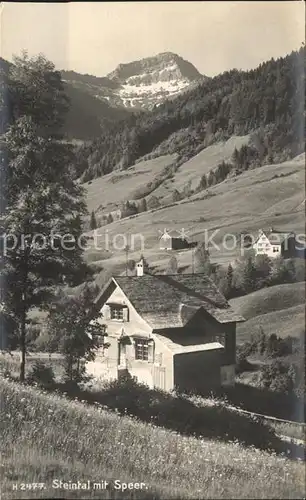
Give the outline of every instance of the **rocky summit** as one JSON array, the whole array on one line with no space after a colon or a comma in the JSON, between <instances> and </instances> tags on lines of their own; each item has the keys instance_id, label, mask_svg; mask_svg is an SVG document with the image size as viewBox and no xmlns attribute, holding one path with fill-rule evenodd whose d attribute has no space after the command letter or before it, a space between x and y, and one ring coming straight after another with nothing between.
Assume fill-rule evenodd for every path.
<instances>
[{"instance_id":1,"label":"rocky summit","mask_svg":"<svg viewBox=\"0 0 306 500\"><path fill-rule=\"evenodd\" d=\"M119 64L116 69L103 78L99 78L86 75L80 75L74 72L63 72L63 78L74 86L81 87L95 97L104 101L113 107L121 107L133 110L142 109L150 109L161 104L165 99L174 97L183 91L189 88L205 78L192 64L176 54L169 52L165 52L152 57L124 64Z\"/></svg>"},{"instance_id":2,"label":"rocky summit","mask_svg":"<svg viewBox=\"0 0 306 500\"><path fill-rule=\"evenodd\" d=\"M135 61L127 64L121 64L111 73L107 75L109 79L117 82L120 86L117 91L124 107L141 108L150 108L161 103L165 99L176 95L188 87L194 82L198 81L203 77L193 65L179 56L170 52L166 52L153 57L146 58L139 61Z\"/></svg>"}]
</instances>

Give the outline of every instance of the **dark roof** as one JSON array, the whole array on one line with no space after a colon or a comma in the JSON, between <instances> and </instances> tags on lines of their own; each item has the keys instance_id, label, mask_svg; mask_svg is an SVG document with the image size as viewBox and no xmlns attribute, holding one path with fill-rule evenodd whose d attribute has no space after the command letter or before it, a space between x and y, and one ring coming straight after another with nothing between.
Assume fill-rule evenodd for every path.
<instances>
[{"instance_id":1,"label":"dark roof","mask_svg":"<svg viewBox=\"0 0 306 500\"><path fill-rule=\"evenodd\" d=\"M218 290L214 283L204 274L160 275L145 274L142 276L117 276L112 279L119 286L141 316L152 328L159 329L170 327L180 327L184 326L199 308L203 308L220 323L244 321L244 318L236 313L230 306L224 297ZM105 293L105 288L96 300L99 301Z\"/></svg>"},{"instance_id":2,"label":"dark roof","mask_svg":"<svg viewBox=\"0 0 306 500\"><path fill-rule=\"evenodd\" d=\"M259 240L263 233L266 236L271 244L275 245L279 244L280 245L290 237L294 237L294 233L274 230L269 230L271 231L262 231L259 235L255 241L255 243Z\"/></svg>"},{"instance_id":3,"label":"dark roof","mask_svg":"<svg viewBox=\"0 0 306 500\"><path fill-rule=\"evenodd\" d=\"M285 241L291 236L291 237L294 236L293 233L284 232L272 231L274 232L270 232L267 236L270 243L275 244L281 244Z\"/></svg>"}]
</instances>

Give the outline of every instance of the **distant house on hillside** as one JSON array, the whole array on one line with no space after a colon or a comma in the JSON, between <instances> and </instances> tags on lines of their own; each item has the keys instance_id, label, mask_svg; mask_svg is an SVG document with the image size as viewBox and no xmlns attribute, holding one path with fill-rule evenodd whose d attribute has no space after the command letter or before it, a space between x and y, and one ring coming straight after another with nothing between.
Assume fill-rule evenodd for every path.
<instances>
[{"instance_id":1,"label":"distant house on hillside","mask_svg":"<svg viewBox=\"0 0 306 500\"><path fill-rule=\"evenodd\" d=\"M110 212L111 216L114 222L115 221L120 220L122 217L122 211L123 210L120 209Z\"/></svg>"},{"instance_id":2,"label":"distant house on hillside","mask_svg":"<svg viewBox=\"0 0 306 500\"><path fill-rule=\"evenodd\" d=\"M197 245L197 243L191 242L193 243L189 242L184 238L178 237L174 237L169 234L165 232L160 238L160 250L178 250L191 248Z\"/></svg>"},{"instance_id":3,"label":"distant house on hillside","mask_svg":"<svg viewBox=\"0 0 306 500\"><path fill-rule=\"evenodd\" d=\"M205 274L155 275L145 273L142 261L136 267L138 276L115 276L109 281L96 299L103 316L101 321L106 329L108 348L103 351L103 345L94 362L87 363L87 371L97 377L105 373L105 366L113 366L111 378L118 378L123 374L129 374L140 382L164 390L171 390L175 388L185 391L207 392L222 385L233 385L235 378L236 340L236 323L245 320L234 311L212 281Z\"/></svg>"},{"instance_id":4,"label":"distant house on hillside","mask_svg":"<svg viewBox=\"0 0 306 500\"><path fill-rule=\"evenodd\" d=\"M257 239L253 245L253 249L255 250L255 256L264 254L271 258L282 257L286 258L295 257L295 234L291 232L287 232L277 231L272 228L268 231L261 230Z\"/></svg>"}]
</instances>

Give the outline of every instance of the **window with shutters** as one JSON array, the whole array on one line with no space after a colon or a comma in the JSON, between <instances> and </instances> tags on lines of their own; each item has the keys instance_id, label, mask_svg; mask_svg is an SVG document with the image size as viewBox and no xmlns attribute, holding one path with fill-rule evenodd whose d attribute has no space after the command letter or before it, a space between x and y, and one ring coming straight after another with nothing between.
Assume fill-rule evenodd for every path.
<instances>
[{"instance_id":1,"label":"window with shutters","mask_svg":"<svg viewBox=\"0 0 306 500\"><path fill-rule=\"evenodd\" d=\"M148 361L149 357L149 349L148 340L146 339L138 339L136 340L135 341L135 359L138 360Z\"/></svg>"},{"instance_id":2,"label":"window with shutters","mask_svg":"<svg viewBox=\"0 0 306 500\"><path fill-rule=\"evenodd\" d=\"M119 320L123 320L123 307L121 306L117 306L113 305L111 306L110 307L110 311L111 319Z\"/></svg>"},{"instance_id":3,"label":"window with shutters","mask_svg":"<svg viewBox=\"0 0 306 500\"><path fill-rule=\"evenodd\" d=\"M128 310L127 306L124 306L120 304L109 304L109 315L110 319L120 321L127 321L129 320L128 316Z\"/></svg>"}]
</instances>

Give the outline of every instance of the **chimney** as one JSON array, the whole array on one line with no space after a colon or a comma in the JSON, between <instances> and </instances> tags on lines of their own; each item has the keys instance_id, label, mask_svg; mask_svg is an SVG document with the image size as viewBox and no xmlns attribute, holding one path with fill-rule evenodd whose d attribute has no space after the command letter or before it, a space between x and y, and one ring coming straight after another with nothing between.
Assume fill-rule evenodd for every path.
<instances>
[{"instance_id":1,"label":"chimney","mask_svg":"<svg viewBox=\"0 0 306 500\"><path fill-rule=\"evenodd\" d=\"M139 276L143 276L144 274L144 262L142 258L136 265L136 275Z\"/></svg>"}]
</instances>

